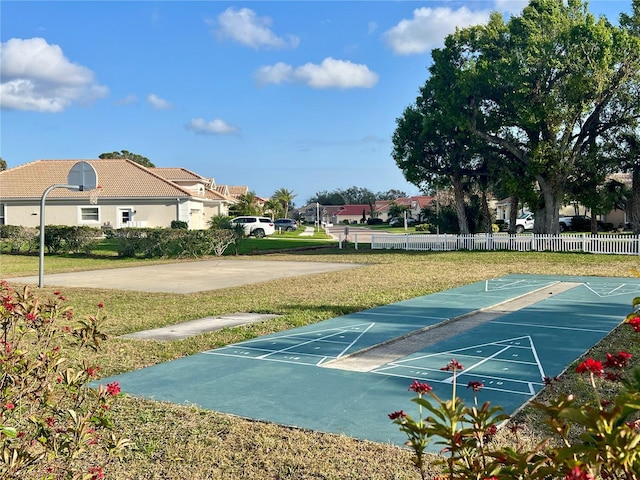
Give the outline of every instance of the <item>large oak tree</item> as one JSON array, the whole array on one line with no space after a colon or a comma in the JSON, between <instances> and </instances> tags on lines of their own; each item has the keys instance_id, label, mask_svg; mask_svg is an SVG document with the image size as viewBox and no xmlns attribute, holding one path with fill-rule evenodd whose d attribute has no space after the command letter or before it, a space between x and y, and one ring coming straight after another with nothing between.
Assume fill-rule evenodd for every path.
<instances>
[{"instance_id":1,"label":"large oak tree","mask_svg":"<svg viewBox=\"0 0 640 480\"><path fill-rule=\"evenodd\" d=\"M501 168L488 168L495 174L535 181L540 195L532 207L536 212L535 232L558 233L558 211L568 189L567 181L585 158L591 162L600 157L585 153L604 146L606 137L636 122L639 116L640 38L636 30L625 25L614 26L604 18L597 19L588 12L586 4L579 0L532 0L519 16L511 17L507 22L500 14L493 14L488 24L462 29L448 37L444 49L434 50L430 77L417 104L432 108L431 101L437 100L436 112L418 108L422 118L415 119L416 109L408 109L398 123L397 133L412 125L415 137L409 142L405 133L404 157L398 155L398 144L394 136L394 156L410 182L429 181L434 174L443 175L439 159L446 158L452 174L466 166L464 162L454 162L467 147L479 141L494 152ZM639 0L634 0L634 13L628 24L637 25ZM444 149L461 139L463 143L447 153ZM422 101L426 91L429 102ZM435 131L433 121L441 128Z\"/></svg>"}]
</instances>

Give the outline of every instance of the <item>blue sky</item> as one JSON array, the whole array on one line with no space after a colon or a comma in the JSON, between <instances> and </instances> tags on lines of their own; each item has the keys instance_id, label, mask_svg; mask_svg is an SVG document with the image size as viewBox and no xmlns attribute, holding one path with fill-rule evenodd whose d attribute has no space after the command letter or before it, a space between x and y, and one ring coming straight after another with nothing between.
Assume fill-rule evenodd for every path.
<instances>
[{"instance_id":1,"label":"blue sky","mask_svg":"<svg viewBox=\"0 0 640 480\"><path fill-rule=\"evenodd\" d=\"M125 149L146 156L158 167L185 167L220 184L246 185L258 195L266 198L282 187L296 192L295 205L302 206L314 193L357 186L377 192L396 188L417 195L418 189L405 181L391 156L391 139L396 119L413 100L427 77L431 49L441 46L445 36L456 28L484 22L491 11L518 13L527 2L518 0L464 1L255 1L251 2L93 1L3 1L0 5L0 155L10 168L39 159L94 159L101 153ZM620 12L631 12L631 0L590 1L590 11L616 22Z\"/></svg>"}]
</instances>

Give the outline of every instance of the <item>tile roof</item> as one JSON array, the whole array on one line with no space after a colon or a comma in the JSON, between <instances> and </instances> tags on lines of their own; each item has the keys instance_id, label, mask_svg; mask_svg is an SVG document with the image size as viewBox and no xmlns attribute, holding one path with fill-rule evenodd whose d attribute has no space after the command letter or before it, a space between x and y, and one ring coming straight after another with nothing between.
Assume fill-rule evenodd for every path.
<instances>
[{"instance_id":1,"label":"tile roof","mask_svg":"<svg viewBox=\"0 0 640 480\"><path fill-rule=\"evenodd\" d=\"M150 169L126 159L94 159L82 160L74 159L72 160L38 160L0 172L0 198L40 198L48 187L55 184L66 184L68 172L74 164L80 161L85 161L95 168L97 175L101 198L139 198L143 197L178 198L192 197L193 193L187 189L180 186L155 173ZM87 196L88 192L79 192L57 187L49 193L47 197L66 198L82 198ZM210 190L206 198L214 198L209 195L214 193L216 199L220 199L218 194Z\"/></svg>"},{"instance_id":2,"label":"tile roof","mask_svg":"<svg viewBox=\"0 0 640 480\"><path fill-rule=\"evenodd\" d=\"M219 190L215 185L213 179L202 176L185 168L177 167L154 167L149 169L151 172L156 174L167 180L174 182L187 181L191 180L202 182L205 186L204 198L216 200L225 200L231 202L235 202L234 198L224 192L224 190Z\"/></svg>"},{"instance_id":3,"label":"tile roof","mask_svg":"<svg viewBox=\"0 0 640 480\"><path fill-rule=\"evenodd\" d=\"M247 194L249 190L248 186L234 186L228 185L226 186L229 195L235 198L238 198L239 196Z\"/></svg>"},{"instance_id":4,"label":"tile roof","mask_svg":"<svg viewBox=\"0 0 640 480\"><path fill-rule=\"evenodd\" d=\"M208 184L211 184L211 179L206 178L187 169L178 167L177 168L171 167L152 167L154 168L147 168L152 172L168 180L174 181L175 180L198 180L203 181Z\"/></svg>"},{"instance_id":5,"label":"tile roof","mask_svg":"<svg viewBox=\"0 0 640 480\"><path fill-rule=\"evenodd\" d=\"M365 212L365 216L370 214L371 208L368 204L350 204L348 205L344 205L334 214L340 216L362 216L363 211Z\"/></svg>"}]
</instances>

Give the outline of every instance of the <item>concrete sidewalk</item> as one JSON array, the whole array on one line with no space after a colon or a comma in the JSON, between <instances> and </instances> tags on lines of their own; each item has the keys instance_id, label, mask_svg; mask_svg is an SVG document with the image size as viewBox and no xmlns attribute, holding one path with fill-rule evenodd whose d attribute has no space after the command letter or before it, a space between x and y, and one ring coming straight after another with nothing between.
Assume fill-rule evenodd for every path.
<instances>
[{"instance_id":1,"label":"concrete sidewalk","mask_svg":"<svg viewBox=\"0 0 640 480\"><path fill-rule=\"evenodd\" d=\"M351 269L360 266L356 264L338 263L250 260L241 260L223 258L211 260L99 270L66 273L46 274L45 266L44 286L92 288L174 293L183 294L227 288L291 277ZM38 285L38 276L5 278L11 283Z\"/></svg>"}]
</instances>

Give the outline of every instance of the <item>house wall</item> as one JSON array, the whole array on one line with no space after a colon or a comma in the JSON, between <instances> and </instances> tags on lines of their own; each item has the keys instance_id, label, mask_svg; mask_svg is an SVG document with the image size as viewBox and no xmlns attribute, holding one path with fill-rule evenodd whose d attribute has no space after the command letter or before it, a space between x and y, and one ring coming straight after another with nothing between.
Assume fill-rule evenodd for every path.
<instances>
[{"instance_id":1,"label":"house wall","mask_svg":"<svg viewBox=\"0 0 640 480\"><path fill-rule=\"evenodd\" d=\"M113 228L134 227L162 227L169 228L173 220L179 219L188 222L191 229L203 229L208 227L207 222L214 214L226 214L224 206L204 206L202 202L197 202L179 199L173 199L138 201L98 200L97 205L91 205L87 199L87 203L77 204L55 199L47 199L45 206L45 225L60 225L101 227L107 224ZM25 201L21 202L5 202L5 225L20 225L26 227L38 227L40 223L40 201ZM97 219L82 219L82 209L97 209Z\"/></svg>"}]
</instances>

